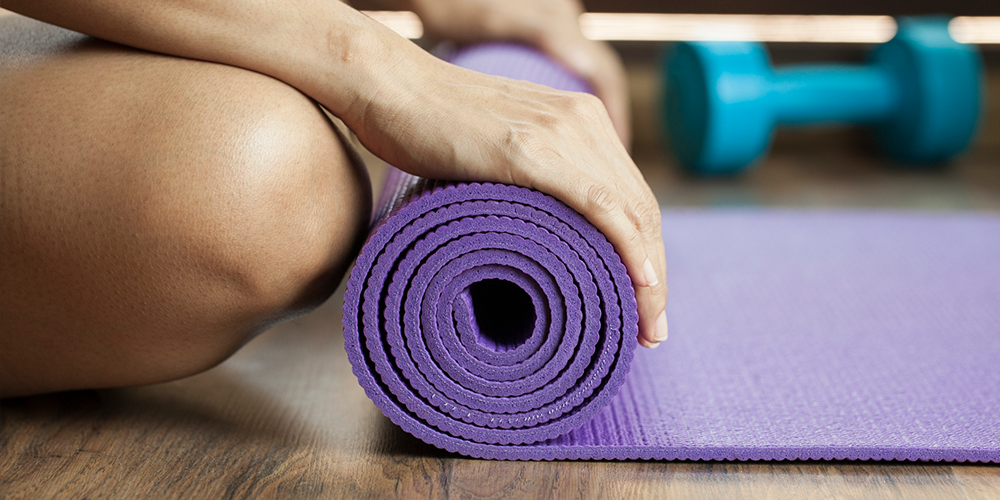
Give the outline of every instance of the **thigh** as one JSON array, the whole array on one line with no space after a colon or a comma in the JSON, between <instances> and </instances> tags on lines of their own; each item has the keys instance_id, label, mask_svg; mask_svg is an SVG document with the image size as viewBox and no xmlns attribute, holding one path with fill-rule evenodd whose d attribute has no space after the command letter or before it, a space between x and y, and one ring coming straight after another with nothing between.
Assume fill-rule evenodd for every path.
<instances>
[{"instance_id":1,"label":"thigh","mask_svg":"<svg viewBox=\"0 0 1000 500\"><path fill-rule=\"evenodd\" d=\"M364 235L371 206L367 175L319 108L301 93L269 77L236 68L148 53L108 43L16 16L0 17L0 237L0 396L69 389L143 384L189 375L218 363L260 330L318 304L333 291Z\"/></svg>"}]
</instances>

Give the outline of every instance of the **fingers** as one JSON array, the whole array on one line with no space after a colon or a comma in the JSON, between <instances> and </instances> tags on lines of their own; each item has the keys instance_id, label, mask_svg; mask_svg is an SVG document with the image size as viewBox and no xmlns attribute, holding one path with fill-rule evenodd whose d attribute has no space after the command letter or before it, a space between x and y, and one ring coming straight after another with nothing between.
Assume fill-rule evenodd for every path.
<instances>
[{"instance_id":1,"label":"fingers","mask_svg":"<svg viewBox=\"0 0 1000 500\"><path fill-rule=\"evenodd\" d=\"M411 5L423 22L426 35L433 39L446 39L461 43L495 39L517 40L537 47L587 81L604 104L621 141L629 150L631 141L631 127L627 85L623 66L619 57L606 43L589 40L581 32L579 18L584 8L578 0L550 0L542 2L535 0L414 0Z\"/></svg>"},{"instance_id":2,"label":"fingers","mask_svg":"<svg viewBox=\"0 0 1000 500\"><path fill-rule=\"evenodd\" d=\"M632 281L635 290L639 320L639 342L646 347L654 347L667 338L668 327L665 312L667 295L665 254L662 237L659 208L654 197L645 184L629 181L629 176L623 175L629 166L620 166L617 173L614 169L604 175L592 176L567 182L563 179L539 188L554 195L582 214L606 236L620 256ZM622 155L627 162L629 157Z\"/></svg>"},{"instance_id":3,"label":"fingers","mask_svg":"<svg viewBox=\"0 0 1000 500\"><path fill-rule=\"evenodd\" d=\"M654 348L668 338L668 324L665 312L665 304L667 293L665 282L661 281L657 284L645 287L636 287L636 296L639 313L639 343L645 347Z\"/></svg>"},{"instance_id":4,"label":"fingers","mask_svg":"<svg viewBox=\"0 0 1000 500\"><path fill-rule=\"evenodd\" d=\"M664 314L667 296L665 254L662 236L659 206L650 188L618 139L605 107L593 95L549 92L548 103L554 106L550 114L528 133L510 143L518 145L519 151L513 155L511 180L516 184L535 188L558 198L581 214L604 234L622 259L635 289L641 344L650 347L666 339L667 326Z\"/></svg>"},{"instance_id":5,"label":"fingers","mask_svg":"<svg viewBox=\"0 0 1000 500\"><path fill-rule=\"evenodd\" d=\"M629 205L627 200L625 206L633 227L642 239L642 244L645 248L646 260L641 263L642 279L637 279L637 263L633 261L625 264L634 283L639 319L639 336L641 345L653 348L666 339L668 334L668 326L665 311L668 290L666 280L666 267L659 208L651 194L647 194L645 198L636 198L644 201Z\"/></svg>"},{"instance_id":6,"label":"fingers","mask_svg":"<svg viewBox=\"0 0 1000 500\"><path fill-rule=\"evenodd\" d=\"M612 203L623 211L630 225L616 235L604 232L621 256L632 279L635 289L639 318L640 344L646 347L654 347L667 338L668 329L665 308L668 292L666 281L666 261L658 202L642 175L628 156L621 152L621 156L627 158L628 164L619 166L615 171L621 187L616 190L619 195ZM626 249L641 246L645 249L645 260L639 261L637 252ZM610 128L609 120L605 119L605 131L610 138L614 132ZM616 177L601 177L610 180Z\"/></svg>"},{"instance_id":7,"label":"fingers","mask_svg":"<svg viewBox=\"0 0 1000 500\"><path fill-rule=\"evenodd\" d=\"M667 338L668 329L665 311L667 292L664 251L658 206L652 196L628 190L613 196L595 184L589 189L587 205L590 209L583 215L601 229L620 255L634 285L639 319L639 332L640 344L649 347L655 347Z\"/></svg>"}]
</instances>

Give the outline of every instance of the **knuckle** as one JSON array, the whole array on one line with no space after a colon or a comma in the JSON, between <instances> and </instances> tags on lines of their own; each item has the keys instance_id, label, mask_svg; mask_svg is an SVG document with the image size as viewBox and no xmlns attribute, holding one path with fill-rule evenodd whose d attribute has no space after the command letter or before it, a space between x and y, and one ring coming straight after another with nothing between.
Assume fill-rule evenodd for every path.
<instances>
[{"instance_id":1,"label":"knuckle","mask_svg":"<svg viewBox=\"0 0 1000 500\"><path fill-rule=\"evenodd\" d=\"M543 142L537 133L530 128L519 126L511 126L506 129L501 142L503 150L503 154L509 158L520 159L535 157L542 148Z\"/></svg>"},{"instance_id":2,"label":"knuckle","mask_svg":"<svg viewBox=\"0 0 1000 500\"><path fill-rule=\"evenodd\" d=\"M642 203L634 207L632 211L635 225L638 231L643 234L655 234L659 232L660 228L661 220L659 211L648 206L648 204Z\"/></svg>"},{"instance_id":3,"label":"knuckle","mask_svg":"<svg viewBox=\"0 0 1000 500\"><path fill-rule=\"evenodd\" d=\"M534 127L538 133L561 133L571 126L577 121L569 110L571 108L566 103L566 97L563 95L558 95L554 97L549 97L549 106L543 106L530 110L525 120L524 124L530 127Z\"/></svg>"},{"instance_id":4,"label":"knuckle","mask_svg":"<svg viewBox=\"0 0 1000 500\"><path fill-rule=\"evenodd\" d=\"M597 183L590 183L585 190L586 205L591 212L599 214L609 214L615 211L618 207L617 199L612 191L608 186Z\"/></svg>"},{"instance_id":5,"label":"knuckle","mask_svg":"<svg viewBox=\"0 0 1000 500\"><path fill-rule=\"evenodd\" d=\"M535 120L538 125L547 130L552 130L559 131L567 125L569 121L563 116L556 114L543 111L539 111L535 116Z\"/></svg>"},{"instance_id":6,"label":"knuckle","mask_svg":"<svg viewBox=\"0 0 1000 500\"><path fill-rule=\"evenodd\" d=\"M668 292L668 288L665 280L661 280L654 285L650 285L649 288L654 297L666 297Z\"/></svg>"},{"instance_id":7,"label":"knuckle","mask_svg":"<svg viewBox=\"0 0 1000 500\"><path fill-rule=\"evenodd\" d=\"M581 115L600 116L601 112L604 108L602 101L594 95L587 93L576 93L574 96L574 110Z\"/></svg>"},{"instance_id":8,"label":"knuckle","mask_svg":"<svg viewBox=\"0 0 1000 500\"><path fill-rule=\"evenodd\" d=\"M542 128L556 134L560 137L573 137L578 139L592 135L589 131L594 123L601 123L603 119L597 107L603 108L603 104L595 97L588 94L564 92L559 92L549 97L548 102L550 106L536 112L533 121ZM596 99L597 105L591 102Z\"/></svg>"},{"instance_id":9,"label":"knuckle","mask_svg":"<svg viewBox=\"0 0 1000 500\"><path fill-rule=\"evenodd\" d=\"M644 246L644 240L640 232L634 230L630 230L626 239L626 246L634 248L639 248Z\"/></svg>"},{"instance_id":10,"label":"knuckle","mask_svg":"<svg viewBox=\"0 0 1000 500\"><path fill-rule=\"evenodd\" d=\"M590 110L600 109L604 109L603 103L600 98L593 94L587 93L578 93L579 96L583 104L587 106Z\"/></svg>"},{"instance_id":11,"label":"knuckle","mask_svg":"<svg viewBox=\"0 0 1000 500\"><path fill-rule=\"evenodd\" d=\"M567 116L576 118L593 115L595 111L595 101L599 104L600 100L591 94L576 92L562 92L558 94L558 106Z\"/></svg>"}]
</instances>

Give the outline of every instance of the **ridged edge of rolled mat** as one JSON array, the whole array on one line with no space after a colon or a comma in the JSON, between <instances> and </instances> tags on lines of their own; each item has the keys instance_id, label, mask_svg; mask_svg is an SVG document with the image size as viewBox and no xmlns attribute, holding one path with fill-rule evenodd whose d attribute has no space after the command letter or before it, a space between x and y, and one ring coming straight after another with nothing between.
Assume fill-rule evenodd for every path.
<instances>
[{"instance_id":1,"label":"ridged edge of rolled mat","mask_svg":"<svg viewBox=\"0 0 1000 500\"><path fill-rule=\"evenodd\" d=\"M368 395L390 420L424 441L447 450L476 456L496 458L509 453L497 453L503 446L534 443L562 435L586 423L609 402L624 382L636 347L637 319L634 295L626 270L606 238L581 216L550 196L523 188L496 184L444 183L422 180L392 169L380 203L380 216L351 273L344 305L344 322L345 345L356 376ZM598 342L579 381L566 392L574 401L572 409L555 418L536 425L526 423L500 428L478 426L454 415L427 401L429 391L434 398L436 386L425 383L422 395L401 375L400 360L407 356L412 360L412 340L399 333L389 346L387 328L382 325L385 295L398 276L378 274L382 268L395 268L407 253L386 249L399 243L398 238L407 238L404 247L412 252L414 242L429 233L445 228L452 219L436 224L415 236L400 234L427 216L437 216L472 200L492 200L503 206L507 216L520 209L540 209L572 230L598 260L585 262L588 270L606 274L606 282L597 284L603 297L614 298L617 303L601 304L601 315L613 314L610 318L603 317ZM373 308L372 297L379 297L379 307ZM411 362L408 371L412 374L417 363ZM595 360L608 366L592 367ZM536 416L527 410L525 418ZM489 215L477 212L479 217Z\"/></svg>"}]
</instances>

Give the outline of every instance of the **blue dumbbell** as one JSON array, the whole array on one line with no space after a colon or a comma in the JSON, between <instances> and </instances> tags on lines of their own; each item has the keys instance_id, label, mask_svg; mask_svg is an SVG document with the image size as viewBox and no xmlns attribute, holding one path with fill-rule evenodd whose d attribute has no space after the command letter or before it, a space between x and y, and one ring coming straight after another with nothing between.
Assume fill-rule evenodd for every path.
<instances>
[{"instance_id":1,"label":"blue dumbbell","mask_svg":"<svg viewBox=\"0 0 1000 500\"><path fill-rule=\"evenodd\" d=\"M956 42L949 35L947 18L899 18L896 37L872 51L868 65L803 65L772 69L762 44L738 42L677 43L669 54L664 65L665 79L664 117L672 149L684 167L703 174L735 173L751 164L767 150L774 126L782 124L842 123L871 125L878 146L891 158L908 163L931 163L943 161L964 149L972 137L978 121L982 88L981 61L974 47Z\"/></svg>"}]
</instances>

